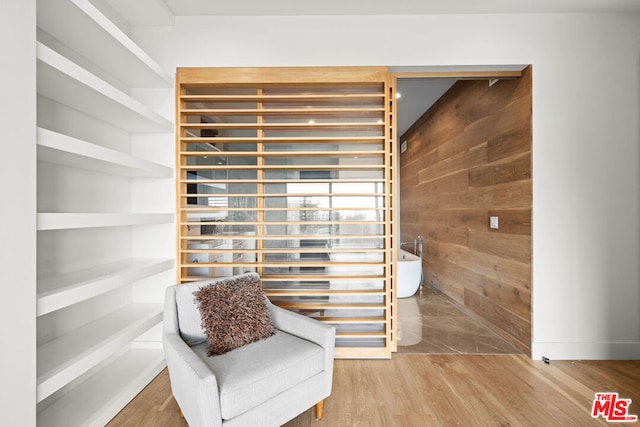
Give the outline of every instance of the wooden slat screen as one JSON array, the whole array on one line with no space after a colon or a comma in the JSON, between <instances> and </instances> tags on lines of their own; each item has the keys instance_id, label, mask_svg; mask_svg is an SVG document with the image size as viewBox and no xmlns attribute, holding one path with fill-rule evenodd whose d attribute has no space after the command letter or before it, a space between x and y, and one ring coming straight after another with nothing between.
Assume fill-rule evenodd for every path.
<instances>
[{"instance_id":1,"label":"wooden slat screen","mask_svg":"<svg viewBox=\"0 0 640 427\"><path fill-rule=\"evenodd\" d=\"M394 118L390 98L394 94L386 68L294 68L290 69L179 69L177 74L178 260L179 281L184 282L255 271L261 275L266 293L275 304L335 325L337 329L336 356L347 358L387 358L392 350L392 297L393 155L392 151Z\"/></svg>"}]
</instances>

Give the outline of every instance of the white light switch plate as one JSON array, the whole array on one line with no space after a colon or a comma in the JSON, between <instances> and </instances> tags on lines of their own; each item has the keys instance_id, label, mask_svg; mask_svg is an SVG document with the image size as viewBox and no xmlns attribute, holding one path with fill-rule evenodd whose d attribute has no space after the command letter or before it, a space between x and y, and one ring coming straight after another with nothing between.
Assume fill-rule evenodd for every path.
<instances>
[{"instance_id":1,"label":"white light switch plate","mask_svg":"<svg viewBox=\"0 0 640 427\"><path fill-rule=\"evenodd\" d=\"M499 227L498 216L491 216L490 219L490 228L493 229L498 229Z\"/></svg>"}]
</instances>

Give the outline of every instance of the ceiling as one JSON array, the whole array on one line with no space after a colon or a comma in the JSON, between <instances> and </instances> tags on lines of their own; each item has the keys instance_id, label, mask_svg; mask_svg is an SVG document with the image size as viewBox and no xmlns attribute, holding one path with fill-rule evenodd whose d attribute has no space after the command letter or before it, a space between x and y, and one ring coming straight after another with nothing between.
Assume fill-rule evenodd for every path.
<instances>
[{"instance_id":1,"label":"ceiling","mask_svg":"<svg viewBox=\"0 0 640 427\"><path fill-rule=\"evenodd\" d=\"M320 1L302 0L231 0L223 1L201 0L164 0L175 15L308 15L356 15L405 14L443 14L476 13L532 13L626 11L640 11L640 1L636 0L485 0L327 0Z\"/></svg>"},{"instance_id":2,"label":"ceiling","mask_svg":"<svg viewBox=\"0 0 640 427\"><path fill-rule=\"evenodd\" d=\"M455 79L448 79L432 78L430 79L399 79L397 90L402 96L397 101L398 110L397 119L397 132L398 138L405 133L408 128L428 110L434 102L438 100L457 80Z\"/></svg>"},{"instance_id":3,"label":"ceiling","mask_svg":"<svg viewBox=\"0 0 640 427\"><path fill-rule=\"evenodd\" d=\"M491 14L514 13L545 13L622 12L640 12L640 0L453 0L326 0L320 1L302 0L136 0L105 0L133 25L172 25L175 16L283 16L306 15L399 15L442 14Z\"/></svg>"}]
</instances>

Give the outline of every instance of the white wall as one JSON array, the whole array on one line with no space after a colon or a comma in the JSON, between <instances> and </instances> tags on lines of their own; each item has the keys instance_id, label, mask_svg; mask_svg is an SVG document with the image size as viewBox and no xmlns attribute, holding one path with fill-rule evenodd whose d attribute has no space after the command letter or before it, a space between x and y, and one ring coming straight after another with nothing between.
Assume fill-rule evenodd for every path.
<instances>
[{"instance_id":1,"label":"white wall","mask_svg":"<svg viewBox=\"0 0 640 427\"><path fill-rule=\"evenodd\" d=\"M312 17L259 17L177 18L174 27L136 28L132 34L151 55L169 69L184 66L433 65L533 64L533 177L534 181L533 358L640 358L640 124L640 14L560 15L479 15Z\"/></svg>"},{"instance_id":2,"label":"white wall","mask_svg":"<svg viewBox=\"0 0 640 427\"><path fill-rule=\"evenodd\" d=\"M0 325L2 344L0 356L0 410L3 425L35 426L36 376L36 150L35 22L35 0L3 0L0 4L0 27L3 33L0 39L0 101L0 127L2 131L0 146L0 193L2 197L0 213L0 263L2 295L0 299Z\"/></svg>"}]
</instances>

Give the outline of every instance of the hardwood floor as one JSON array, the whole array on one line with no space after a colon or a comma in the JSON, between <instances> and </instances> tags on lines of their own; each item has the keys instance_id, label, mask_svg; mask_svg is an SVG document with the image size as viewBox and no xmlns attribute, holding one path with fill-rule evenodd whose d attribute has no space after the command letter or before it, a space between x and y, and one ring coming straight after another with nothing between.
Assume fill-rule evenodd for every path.
<instances>
[{"instance_id":1,"label":"hardwood floor","mask_svg":"<svg viewBox=\"0 0 640 427\"><path fill-rule=\"evenodd\" d=\"M325 401L324 418L318 423L312 407L288 423L286 427L354 426L373 427L452 426L582 426L607 424L602 418L594 419L590 416L595 392L617 391L621 398L631 398L630 414L640 415L640 361L552 361L548 365L522 354L473 319L443 296L424 289L414 300L406 299L413 313L400 319L403 343L391 360L335 360L332 395ZM177 405L171 394L168 374L165 370L109 423L110 427L120 426L179 427L188 425L179 417Z\"/></svg>"},{"instance_id":2,"label":"hardwood floor","mask_svg":"<svg viewBox=\"0 0 640 427\"><path fill-rule=\"evenodd\" d=\"M430 426L583 426L608 424L601 418L594 419L590 416L594 393L602 391L615 391L623 398L631 398L630 414L640 415L640 361L552 361L548 365L523 355L465 355L395 354L392 360L335 360L333 394L325 401L324 416L320 422L315 420L313 409L309 409L288 423L286 427L353 426L383 427ZM178 417L178 408L171 394L166 369L107 425L111 426L186 426L186 421Z\"/></svg>"}]
</instances>

